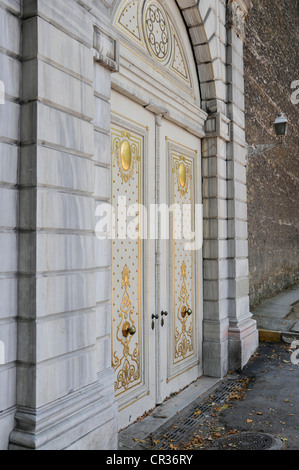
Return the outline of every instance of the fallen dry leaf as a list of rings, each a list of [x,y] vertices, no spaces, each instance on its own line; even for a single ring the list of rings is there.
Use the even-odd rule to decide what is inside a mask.
[[[170,444],[169,447],[171,450],[178,450],[178,447],[177,447],[172,444]]]

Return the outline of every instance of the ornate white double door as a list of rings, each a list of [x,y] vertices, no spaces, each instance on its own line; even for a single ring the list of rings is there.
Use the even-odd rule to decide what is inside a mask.
[[[172,393],[180,390],[202,375],[201,359],[202,331],[202,256],[200,230],[201,176],[200,140],[182,128],[151,112],[120,94],[112,92],[111,156],[111,199],[113,207],[112,219],[111,308],[111,345],[112,365],[115,371],[114,390],[119,407],[119,427],[123,428],[160,403]],[[200,224],[195,227],[197,218]]]

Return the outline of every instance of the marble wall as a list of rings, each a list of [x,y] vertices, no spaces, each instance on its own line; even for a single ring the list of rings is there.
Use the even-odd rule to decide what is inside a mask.
[[[0,360],[0,449],[7,449],[9,434],[14,425],[14,416],[16,409],[16,371],[17,349],[17,323],[18,307],[17,302],[18,282],[17,278],[18,268],[18,235],[17,231],[19,207],[18,179],[19,159],[19,128],[21,115],[20,94],[21,62],[21,22],[20,18],[21,6],[19,0],[11,1],[6,0],[0,4],[0,79],[3,84],[4,95],[0,105],[0,199],[1,203],[0,216],[0,245],[1,249],[0,264],[0,338],[2,344],[2,352]]]

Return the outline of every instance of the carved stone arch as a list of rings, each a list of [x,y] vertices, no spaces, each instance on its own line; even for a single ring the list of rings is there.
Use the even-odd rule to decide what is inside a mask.
[[[200,87],[202,109],[208,112],[217,112],[217,106],[216,99],[217,95],[213,59],[215,59],[209,40],[213,37],[213,42],[217,41],[216,27],[211,29],[212,18],[214,21],[214,25],[216,25],[215,13],[211,7],[211,2],[199,2],[196,0],[176,0],[185,22],[189,35],[191,44],[194,52],[194,56],[197,67]],[[205,23],[208,23],[209,35]]]

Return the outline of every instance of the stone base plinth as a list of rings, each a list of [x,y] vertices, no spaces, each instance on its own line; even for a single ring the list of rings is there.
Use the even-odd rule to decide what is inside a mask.
[[[257,328],[256,321],[252,319],[251,314],[245,321],[235,326],[230,326],[228,331],[229,343],[229,369],[234,370],[242,369],[248,362],[251,356],[254,354],[258,347],[259,341],[258,329]]]
[[[117,405],[114,401],[113,394],[107,395],[107,388],[99,383],[92,385],[39,409],[31,409],[24,407],[19,407],[15,416],[17,424],[10,436],[9,450],[109,450],[116,450],[118,446],[118,438]]]

